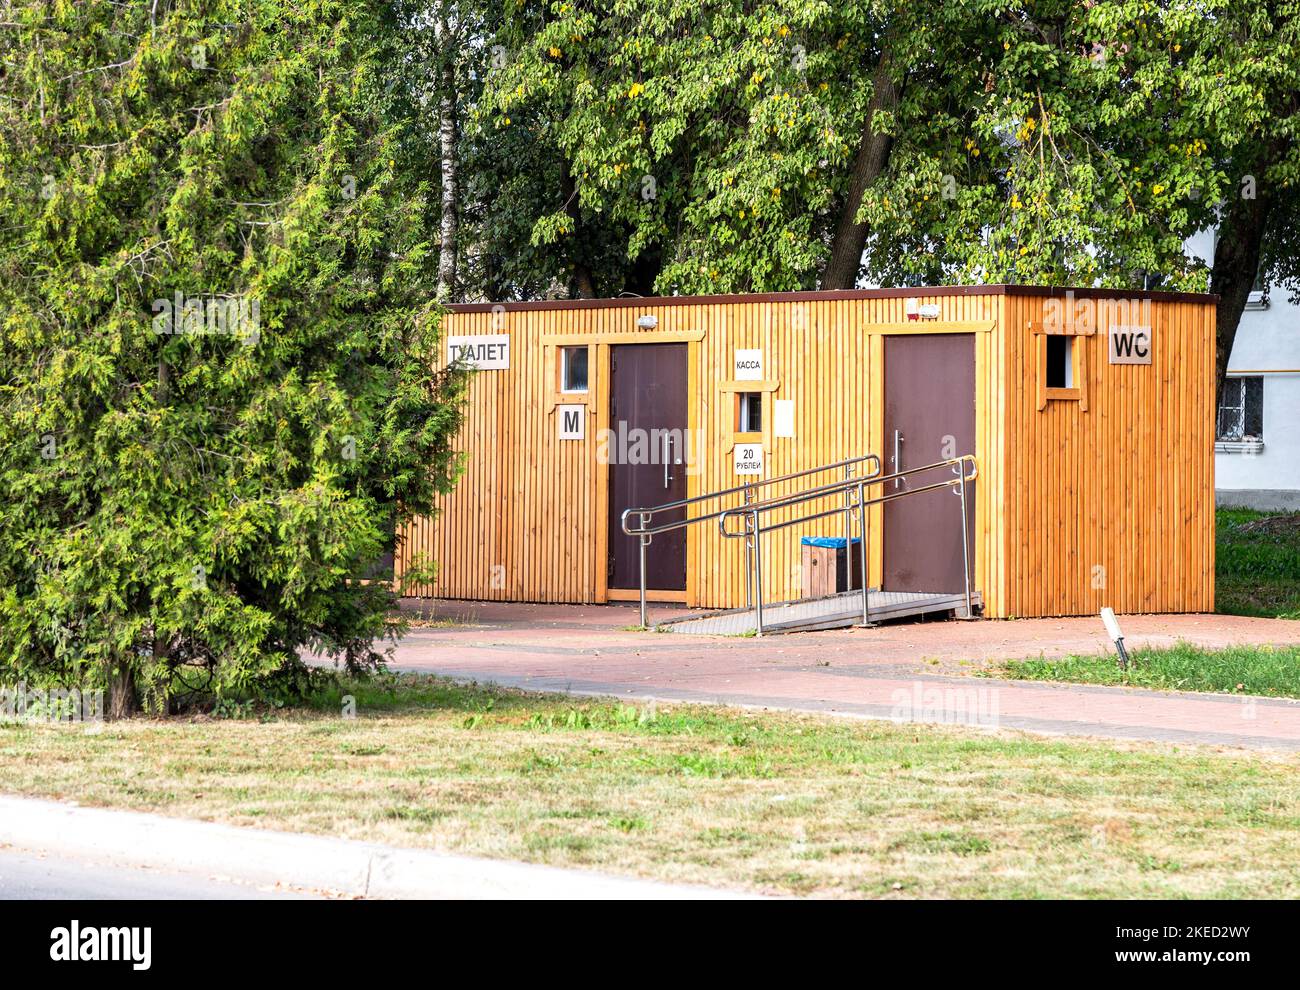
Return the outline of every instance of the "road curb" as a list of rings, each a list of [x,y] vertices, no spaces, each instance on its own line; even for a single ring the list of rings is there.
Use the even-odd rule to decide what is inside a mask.
[[[396,899],[445,898],[449,899],[676,900],[747,898],[746,894],[697,886],[674,885],[584,871],[399,848],[353,840],[254,829],[133,812],[95,808],[31,798],[0,796],[0,845],[82,859],[224,877],[261,885],[279,885],[364,897]]]

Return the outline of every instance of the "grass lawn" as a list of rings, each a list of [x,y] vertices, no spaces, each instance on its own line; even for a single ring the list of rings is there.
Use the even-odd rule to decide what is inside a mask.
[[[1216,604],[1218,612],[1243,615],[1300,619],[1300,513],[1269,514],[1250,510],[1221,508],[1217,510],[1216,563]]]
[[[879,897],[1294,897],[1300,895],[1300,757],[1166,745],[1046,739],[1006,733],[685,706],[648,709],[452,684],[433,678],[401,674],[351,686],[357,717],[340,718],[342,690],[308,711],[271,711],[249,719],[142,719],[106,725],[94,732],[72,725],[0,724],[0,786],[4,791],[240,824],[306,831],[473,854],[784,893]]]
[[[1010,678],[1134,686],[1168,690],[1217,692],[1300,698],[1300,647],[1241,646],[1212,651],[1184,644],[1169,649],[1140,649],[1132,651],[1134,665],[1127,671],[1121,671],[1114,655],[1076,655],[1055,659],[1029,659],[1004,663],[996,672]],[[1217,509],[1216,566],[1216,604],[1220,613],[1300,620],[1300,513],[1269,514],[1249,509]]]
[[[1071,656],[1055,659],[1030,659],[1006,662],[1001,671],[1005,676],[1017,679],[1091,683],[1109,685],[1125,685],[1157,689],[1300,698],[1300,647],[1237,646],[1220,649],[1203,649],[1186,643],[1170,648],[1141,648],[1130,651],[1132,666],[1122,671],[1114,655]]]

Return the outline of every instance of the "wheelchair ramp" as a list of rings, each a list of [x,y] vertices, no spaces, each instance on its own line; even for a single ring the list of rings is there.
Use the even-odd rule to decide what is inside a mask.
[[[851,627],[861,623],[861,591],[851,591],[828,597],[765,605],[763,611],[764,633],[774,633],[820,630]],[[946,612],[964,613],[965,594],[871,591],[869,595],[870,619],[874,622]],[[706,635],[743,635],[757,632],[753,608],[708,613],[704,615],[671,620],[659,624],[658,629],[669,632]],[[983,604],[977,592],[972,598],[976,606]]]

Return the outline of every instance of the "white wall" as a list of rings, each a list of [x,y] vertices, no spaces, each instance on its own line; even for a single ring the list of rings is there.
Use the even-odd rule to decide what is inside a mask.
[[[1263,451],[1253,454],[1219,452],[1216,456],[1216,488],[1222,492],[1256,490],[1300,492],[1300,373],[1263,375]],[[1242,315],[1229,363],[1229,371],[1300,369],[1300,306],[1289,304],[1286,290],[1273,290],[1268,309],[1248,308]],[[1187,246],[1189,252],[1207,260],[1213,253],[1213,235],[1207,231],[1189,240]]]

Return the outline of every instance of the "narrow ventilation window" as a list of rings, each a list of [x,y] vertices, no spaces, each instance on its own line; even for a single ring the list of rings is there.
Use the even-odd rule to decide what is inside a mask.
[[[758,392],[738,393],[737,432],[742,433],[757,433],[762,432],[762,393]]]
[[[567,393],[579,393],[588,391],[588,346],[567,346],[562,348],[561,391]]]
[[[1051,388],[1074,388],[1073,375],[1073,353],[1074,337],[1050,333],[1046,338],[1047,357],[1046,372],[1046,387]]]
[[[1037,410],[1044,411],[1052,401],[1077,403],[1080,412],[1087,412],[1087,383],[1088,337],[1067,334],[1036,332],[1037,359]]]

